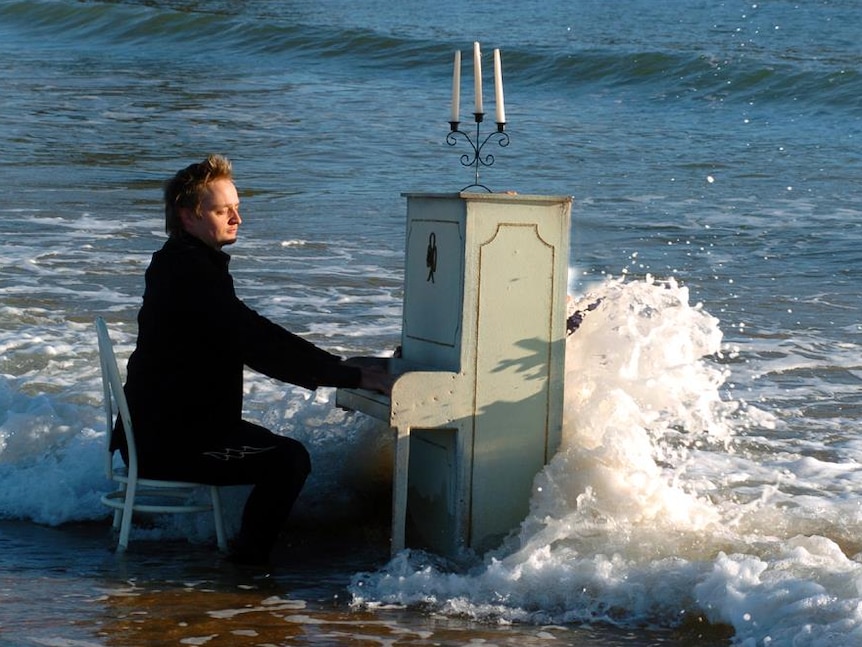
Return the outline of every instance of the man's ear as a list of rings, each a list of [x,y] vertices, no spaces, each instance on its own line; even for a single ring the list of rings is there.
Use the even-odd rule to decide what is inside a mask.
[[[180,208],[179,213],[180,221],[184,229],[188,230],[193,224],[194,220],[196,220],[196,216],[193,209],[188,208]]]

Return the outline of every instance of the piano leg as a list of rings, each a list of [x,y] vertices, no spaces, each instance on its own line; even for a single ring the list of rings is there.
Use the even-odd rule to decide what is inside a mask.
[[[395,464],[393,488],[392,524],[391,537],[391,551],[393,555],[405,548],[406,517],[410,439],[410,427],[398,427],[396,431]]]

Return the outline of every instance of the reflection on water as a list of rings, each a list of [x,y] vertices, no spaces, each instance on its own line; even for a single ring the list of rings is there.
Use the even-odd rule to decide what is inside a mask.
[[[723,628],[697,626],[685,628],[685,633],[621,630],[610,627],[540,626],[489,624],[431,613],[419,608],[352,608],[346,588],[353,573],[382,566],[389,554],[382,527],[305,530],[280,547],[272,569],[238,568],[224,562],[213,547],[178,541],[136,541],[122,557],[111,552],[109,530],[103,523],[49,528],[14,522],[1,522],[0,527],[0,645],[100,646],[177,645],[242,646],[311,644],[324,645],[577,645],[582,646],[727,645]]]

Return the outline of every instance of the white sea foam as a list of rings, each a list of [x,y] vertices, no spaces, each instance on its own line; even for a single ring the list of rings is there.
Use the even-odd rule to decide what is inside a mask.
[[[379,572],[357,575],[351,587],[355,605],[429,605],[439,612],[505,622],[555,623],[597,621],[627,625],[679,625],[696,616],[733,627],[738,645],[852,645],[862,636],[862,565],[852,554],[852,534],[860,529],[858,505],[850,500],[827,501],[815,492],[820,482],[845,482],[844,493],[859,486],[857,466],[797,457],[792,465],[778,456],[761,465],[742,438],[753,429],[764,435],[780,423],[770,414],[720,396],[729,373],[722,363],[721,333],[716,319],[688,300],[687,290],[673,282],[662,284],[649,280],[641,282],[609,282],[574,306],[600,302],[568,342],[564,438],[559,453],[537,477],[529,515],[514,538],[465,572],[417,551],[404,551]],[[811,495],[787,494],[787,481]]]

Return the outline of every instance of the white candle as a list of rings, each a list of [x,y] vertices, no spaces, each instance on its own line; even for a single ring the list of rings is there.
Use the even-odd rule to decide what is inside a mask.
[[[454,58],[454,65],[452,87],[452,91],[451,122],[459,122],[460,104],[460,85],[461,63],[461,52],[456,50]]]
[[[496,123],[505,123],[505,111],[501,64],[500,49],[493,49],[494,65],[495,92],[496,110]]]
[[[475,78],[474,82],[475,92],[475,108],[474,112],[478,114],[483,113],[482,87],[481,68],[481,54],[479,42],[474,42],[474,74]]]

